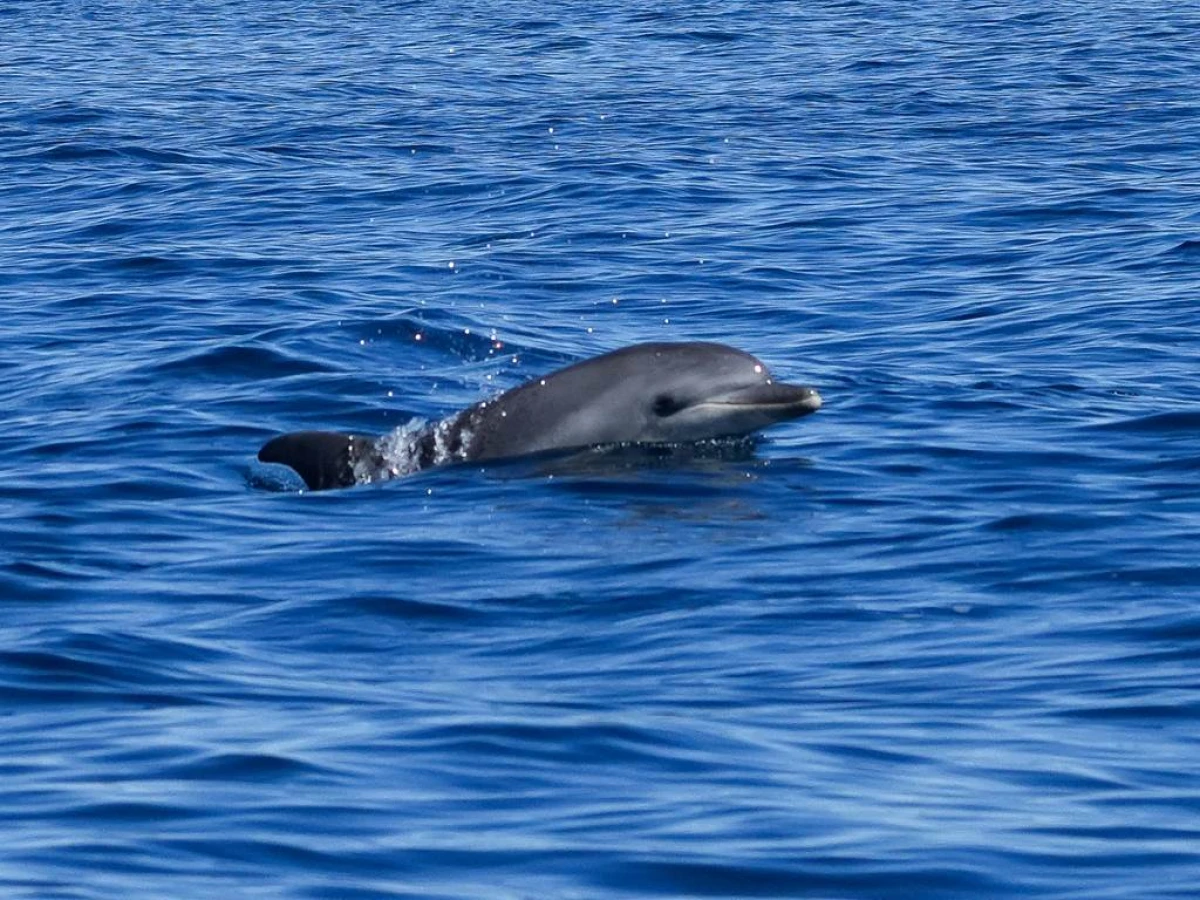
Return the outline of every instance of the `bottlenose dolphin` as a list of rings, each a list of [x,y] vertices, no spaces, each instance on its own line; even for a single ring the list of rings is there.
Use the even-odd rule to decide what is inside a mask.
[[[502,459],[555,450],[628,443],[679,443],[746,435],[764,427],[811,413],[821,407],[820,395],[812,388],[774,381],[764,364],[747,353],[716,343],[641,343],[572,365],[523,385],[414,432],[404,428],[380,438],[321,431],[286,433],[267,442],[258,453],[259,461],[285,464],[295,470],[311,490],[342,487],[403,475],[446,463]]]

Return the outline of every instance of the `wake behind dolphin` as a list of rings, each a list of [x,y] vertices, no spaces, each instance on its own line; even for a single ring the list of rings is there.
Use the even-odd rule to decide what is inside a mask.
[[[821,405],[820,395],[812,388],[774,381],[763,363],[745,352],[717,343],[641,343],[563,368],[421,429],[402,428],[379,439],[336,432],[310,431],[285,434],[268,441],[257,454],[261,462],[285,464],[295,470],[311,490],[343,487],[400,476],[434,466],[458,462],[496,460],[543,452],[604,445],[639,443],[670,444],[746,435],[768,426],[816,411]]]

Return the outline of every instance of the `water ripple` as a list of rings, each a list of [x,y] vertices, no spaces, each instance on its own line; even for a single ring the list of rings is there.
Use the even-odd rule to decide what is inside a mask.
[[[0,4],[7,92],[0,100],[0,341],[7,441],[0,453],[0,681],[5,699],[0,887],[10,897],[639,897],[643,896],[1185,898],[1197,882],[1197,565],[1196,212],[1197,14],[1189,6],[702,3],[642,10],[619,4],[299,4],[219,0],[205,5]],[[638,340],[718,339],[753,351],[783,377],[818,386],[827,403],[818,415],[747,441],[450,467],[343,492],[311,494],[255,462],[255,449],[276,432],[321,427],[377,434],[445,415],[562,365]]]

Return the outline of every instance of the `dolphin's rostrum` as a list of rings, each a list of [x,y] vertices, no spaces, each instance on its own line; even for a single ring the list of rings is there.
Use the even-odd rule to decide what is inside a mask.
[[[765,365],[747,353],[716,343],[641,343],[572,365],[485,401],[413,433],[402,431],[378,438],[319,431],[289,433],[268,441],[257,454],[260,461],[285,464],[296,471],[312,491],[389,478],[446,463],[503,459],[535,453],[608,444],[693,442],[712,438],[740,436],[817,410],[822,402],[815,389],[773,381]]]

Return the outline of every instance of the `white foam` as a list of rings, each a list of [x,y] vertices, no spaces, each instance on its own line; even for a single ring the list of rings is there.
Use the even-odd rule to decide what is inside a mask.
[[[372,458],[358,460],[354,466],[355,479],[360,483],[367,483],[405,476],[413,473],[420,468],[417,441],[425,432],[428,426],[427,419],[414,418],[378,440],[375,446],[379,462]]]
[[[472,434],[468,428],[462,428],[458,435],[457,450],[452,449],[453,427],[458,416],[452,416],[431,424],[426,419],[414,418],[376,441],[374,458],[358,460],[353,467],[356,481],[361,484],[408,476],[428,466],[460,461],[464,458],[464,449],[470,445]],[[420,442],[431,432],[433,436],[433,457],[422,466]]]

